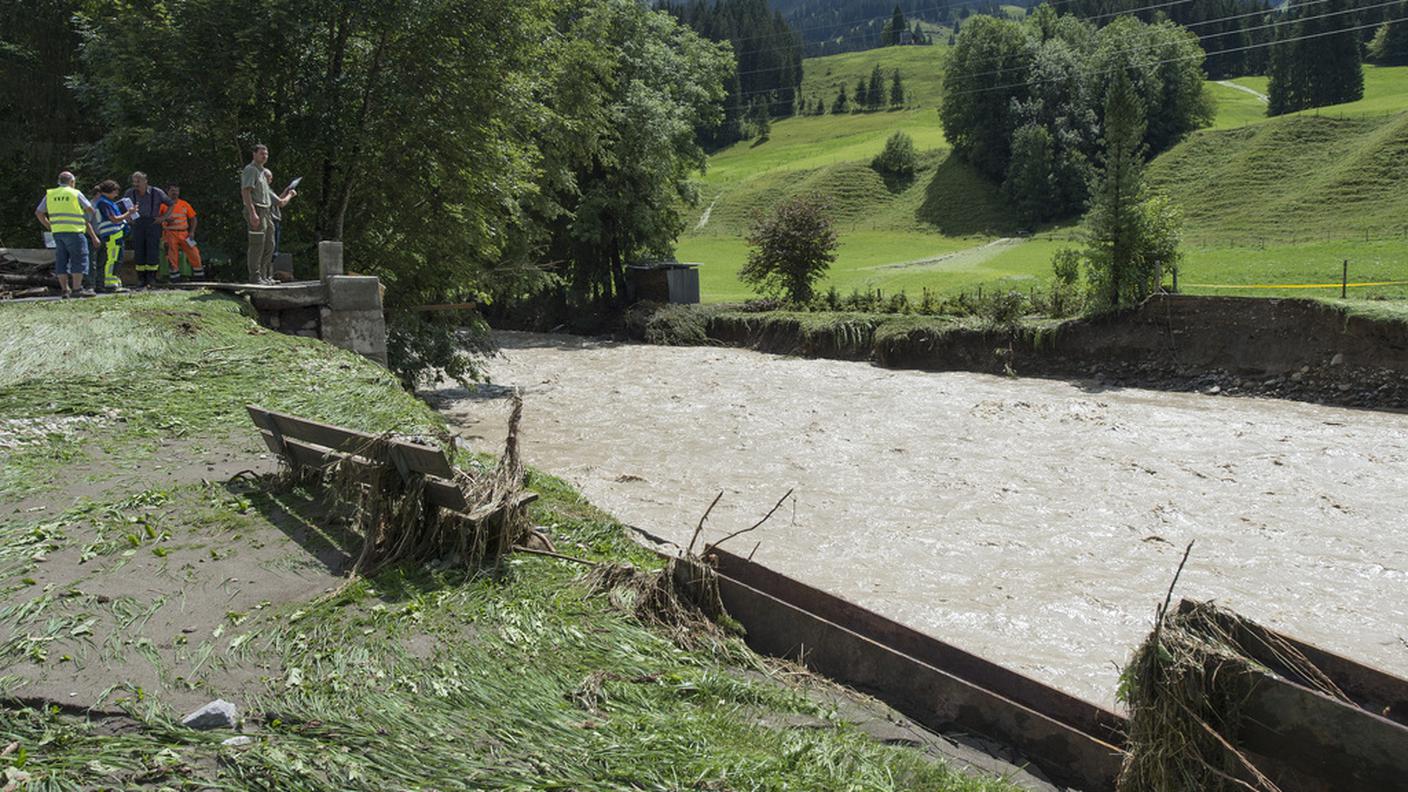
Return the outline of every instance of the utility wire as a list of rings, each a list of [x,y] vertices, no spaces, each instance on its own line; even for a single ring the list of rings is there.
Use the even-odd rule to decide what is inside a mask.
[[[1395,19],[1326,31],[1283,39],[1278,41],[1261,42],[1228,49],[1221,52],[1230,52],[1247,51],[1260,48],[1335,35],[1376,27],[1382,24],[1408,20],[1408,16]],[[1048,82],[1054,82],[1060,77],[1044,80],[1031,80],[1003,85],[982,87],[949,93],[949,96],[970,94],[1036,85]],[[1205,55],[1201,53],[1157,60],[1142,65],[1153,66],[1201,58]],[[1114,74],[1119,71],[1121,67],[1092,73],[1092,76],[1102,76]]]
[[[1383,20],[1376,22],[1284,39],[1261,42],[1218,50],[1214,52],[1183,56],[1155,61],[1146,65],[1158,65],[1206,57],[1210,54],[1217,55],[1253,50],[1278,44],[1362,30],[1401,20]],[[1399,0],[1385,0],[1373,5],[1293,19],[1287,19],[1258,26],[1197,36],[1198,42],[1223,36],[1283,26],[1304,21],[1311,21],[1399,4]],[[1027,64],[1014,64],[1008,67],[962,76],[963,80],[972,80],[987,76],[1000,76],[1022,68]],[[985,90],[1002,90],[1006,88],[1046,82],[1054,82],[1062,78],[1051,78],[1031,83],[1015,83],[1009,86],[992,86],[946,93],[946,95],[964,95]],[[1157,44],[1116,51],[1110,55],[1122,55],[1157,49],[1164,45]],[[746,110],[753,106],[749,103],[724,107],[725,112]],[[1204,21],[1199,24],[1210,24],[1227,19],[1238,18],[1246,15],[1230,15],[1229,17]],[[773,89],[765,89],[744,94],[755,96],[771,93]],[[1328,0],[1308,0],[1307,5]],[[751,73],[770,70],[758,70]]]
[[[1257,26],[1206,34],[1196,37],[1199,43],[1216,38],[1283,26],[1306,21],[1311,21],[1399,4],[1400,0],[1386,0],[1375,4],[1357,8],[1325,13],[1320,15],[1282,20]],[[962,75],[960,79],[969,80],[1001,74],[1021,67],[1014,66],[1005,68],[975,73],[968,75]],[[1125,55],[1160,48],[1163,44],[1155,44],[1114,51],[1110,55]],[[1211,54],[1220,54],[1236,50],[1222,49]],[[1327,0],[1310,0],[1310,2],[1324,2]],[[1271,44],[1278,43],[1272,40]],[[1382,23],[1376,23],[1372,27]]]
[[[1281,20],[1257,26],[1202,35],[1197,38],[1201,41],[1228,35],[1273,27],[1307,19],[1317,19],[1347,13],[1353,13],[1397,4],[1391,1],[1331,13],[1314,17]],[[1273,9],[1247,12],[1202,20],[1179,25],[1189,29],[1251,17],[1279,13]],[[740,77],[799,68],[795,63],[780,66],[736,72],[736,76]],[[1147,6],[1125,12],[1112,13],[1094,17],[1077,17],[1087,21],[1131,14],[1141,10],[1147,10],[1156,6]],[[1306,0],[1297,7],[1302,7],[1328,2],[1328,0]],[[988,60],[998,60],[1002,56],[994,56]],[[1227,50],[1219,50],[1211,54],[1219,54]],[[1175,2],[1188,2],[1191,0],[1175,0]]]
[[[788,32],[798,34],[799,38],[804,39],[801,33],[838,28],[851,28],[863,23],[890,20],[893,16],[893,12],[797,28],[790,27]],[[999,5],[993,0],[966,0],[963,2],[941,3],[917,9],[911,12],[915,20],[924,21],[920,14],[965,8],[977,8]],[[1080,18],[1095,20],[1159,9],[1191,2],[1195,0],[1167,0],[1145,6]],[[782,32],[773,32],[727,40],[738,43],[768,39],[788,35]],[[1048,0],[1044,4],[1055,9],[1081,0]],[[746,51],[751,55],[765,50],[759,49]]]

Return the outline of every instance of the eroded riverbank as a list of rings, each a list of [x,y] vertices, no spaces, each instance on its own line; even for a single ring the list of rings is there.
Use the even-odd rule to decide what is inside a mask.
[[[1197,539],[1179,593],[1220,602],[1275,627],[1402,675],[1408,668],[1408,573],[1408,416],[1258,399],[1230,399],[978,374],[893,371],[858,363],[780,358],[742,350],[625,345],[565,337],[510,333],[501,335],[505,356],[489,365],[495,383],[525,389],[524,452],[528,461],[570,479],[594,502],[630,523],[683,543],[717,491],[727,492],[709,523],[713,538],[753,522],[787,489],[796,487],[797,502],[756,533],[758,561],[1096,702],[1111,702],[1120,664],[1145,634],[1186,542]],[[501,437],[505,406],[489,396],[440,391],[445,411],[467,436]]]

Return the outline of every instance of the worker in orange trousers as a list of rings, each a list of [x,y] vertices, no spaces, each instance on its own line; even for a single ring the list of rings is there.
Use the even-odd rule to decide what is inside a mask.
[[[194,237],[197,224],[197,215],[193,207],[180,197],[180,185],[172,184],[167,188],[166,192],[171,201],[168,213],[163,224],[163,238],[166,248],[171,282],[180,281],[179,254],[184,252],[191,268],[191,274],[194,279],[203,279],[204,273],[201,258]]]

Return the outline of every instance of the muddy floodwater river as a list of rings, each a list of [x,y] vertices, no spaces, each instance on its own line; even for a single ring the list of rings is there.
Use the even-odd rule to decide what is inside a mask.
[[[791,487],[797,498],[757,531],[729,545],[771,567],[1090,700],[1111,705],[1120,667],[1149,629],[1187,542],[1197,541],[1178,588],[1179,596],[1218,601],[1254,619],[1399,675],[1408,674],[1408,416],[1280,401],[1101,387],[1096,383],[888,370],[861,363],[786,358],[733,349],[656,347],[513,333],[501,335],[504,356],[488,366],[494,384],[520,386],[525,394],[523,441],[526,461],[570,480],[593,502],[628,523],[683,544],[716,493],[725,492],[705,531],[713,539],[756,521]],[[507,407],[492,388],[475,395],[448,388],[436,394],[461,433],[488,448],[501,442]]]

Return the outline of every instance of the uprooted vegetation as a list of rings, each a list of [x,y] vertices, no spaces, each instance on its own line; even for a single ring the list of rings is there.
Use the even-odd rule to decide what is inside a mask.
[[[1298,678],[1321,695],[1352,704],[1336,684],[1291,644],[1261,630],[1232,611],[1207,603],[1187,603],[1185,608],[1163,613],[1150,637],[1136,651],[1121,680],[1120,698],[1129,706],[1128,752],[1117,787],[1123,792],[1180,792],[1184,790],[1280,792],[1280,787],[1260,771],[1255,762],[1236,748],[1251,678],[1266,672],[1243,643],[1242,635],[1259,635],[1264,647]]]
[[[583,564],[539,554],[511,553],[488,565],[422,563],[440,551],[386,553],[349,581],[375,518],[328,499],[325,487],[305,481],[280,482],[243,409],[250,402],[371,433],[434,434],[444,427],[435,414],[398,388],[392,375],[353,355],[310,340],[265,333],[229,299],[169,294],[77,303],[0,306],[0,315],[51,344],[47,358],[10,345],[0,350],[0,417],[10,426],[59,426],[62,432],[15,432],[16,443],[0,446],[0,500],[25,506],[0,512],[0,697],[0,773],[19,788],[199,788],[268,790],[732,788],[1008,790],[1000,780],[969,778],[916,752],[880,744],[858,731],[728,634],[688,647],[592,591]],[[528,469],[517,481],[542,497],[526,509],[525,523],[550,535],[560,553],[651,577],[667,567],[563,483]],[[233,730],[195,731],[179,725],[180,716],[217,696],[238,704],[246,744],[225,744]],[[95,344],[93,321],[127,328],[142,338]],[[457,451],[454,463],[492,481],[494,465]],[[788,713],[803,714],[822,728],[770,727]],[[75,366],[68,349],[93,365]]]

